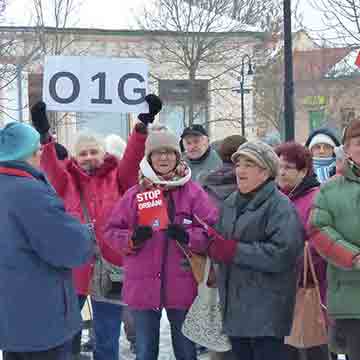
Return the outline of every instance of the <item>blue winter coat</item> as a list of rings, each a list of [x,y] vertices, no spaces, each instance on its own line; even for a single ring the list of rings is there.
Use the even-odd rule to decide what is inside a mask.
[[[81,318],[76,295],[73,287],[71,269],[88,261],[93,252],[93,244],[90,233],[87,227],[65,212],[63,204],[42,173],[23,162],[0,163],[0,250],[0,349],[14,352],[43,351],[60,345],[71,339],[81,326]]]

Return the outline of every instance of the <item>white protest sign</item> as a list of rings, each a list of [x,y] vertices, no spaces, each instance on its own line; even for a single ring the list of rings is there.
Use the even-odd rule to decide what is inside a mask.
[[[67,112],[102,112],[135,113],[148,112],[148,106],[145,100],[148,79],[148,67],[144,60],[123,58],[106,58],[82,56],[47,56],[45,60],[43,91],[45,101],[48,110]]]

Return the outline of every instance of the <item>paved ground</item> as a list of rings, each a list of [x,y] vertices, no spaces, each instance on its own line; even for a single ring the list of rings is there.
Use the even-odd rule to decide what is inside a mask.
[[[158,360],[175,360],[172,350],[170,334],[168,321],[165,312],[161,321],[160,344],[160,352]],[[130,348],[125,336],[123,328],[120,339],[120,356],[119,360],[135,360],[135,355],[130,352]],[[200,357],[199,356],[199,360],[208,360],[210,356],[204,355]],[[0,351],[0,360],[2,360],[2,356]],[[90,360],[93,358],[89,356],[87,359]],[[344,359],[344,357],[340,356],[339,359]]]

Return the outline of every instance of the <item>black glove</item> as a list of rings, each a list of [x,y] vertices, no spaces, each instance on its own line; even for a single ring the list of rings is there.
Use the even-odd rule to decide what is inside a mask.
[[[43,101],[39,101],[31,107],[31,113],[32,123],[35,129],[42,135],[43,135],[47,134],[50,128],[50,126],[46,113],[46,105]]]
[[[152,237],[153,233],[153,231],[151,227],[149,226],[137,226],[134,230],[133,234],[132,235],[132,240],[135,247],[139,247],[140,246],[147,240]]]
[[[148,103],[149,107],[149,113],[143,113],[139,114],[138,118],[143,124],[147,126],[148,124],[153,122],[156,115],[161,111],[162,107],[162,103],[161,99],[157,96],[153,94],[150,94],[145,97],[145,101]]]
[[[176,224],[170,224],[167,229],[166,231],[167,235],[169,238],[177,240],[179,243],[187,245],[189,242],[189,236],[188,234],[182,225]]]

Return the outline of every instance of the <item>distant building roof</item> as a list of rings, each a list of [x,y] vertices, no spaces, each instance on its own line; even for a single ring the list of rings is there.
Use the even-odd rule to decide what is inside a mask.
[[[354,77],[360,77],[360,69],[355,63],[357,57],[359,53],[360,49],[353,49],[344,57],[333,66],[329,70],[325,75],[326,78],[330,78],[334,79]]]
[[[348,48],[320,48],[306,51],[294,51],[294,55],[293,59],[294,65],[294,81],[309,80],[314,80],[324,78],[329,72],[337,63],[345,58],[349,53],[352,50]]]

